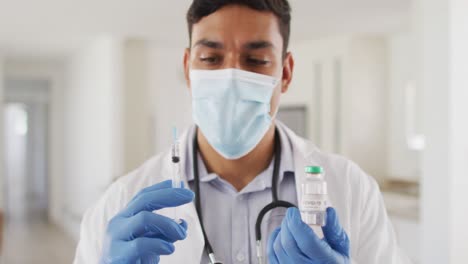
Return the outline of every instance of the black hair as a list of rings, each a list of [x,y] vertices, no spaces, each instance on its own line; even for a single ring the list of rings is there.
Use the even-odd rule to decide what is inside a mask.
[[[234,5],[234,4],[246,6],[257,11],[261,11],[272,12],[278,19],[280,33],[283,39],[283,55],[285,55],[288,47],[290,34],[291,8],[288,1],[289,0],[193,0],[186,17],[188,26],[189,38],[191,43],[193,25],[199,22],[204,17],[213,13],[227,5]]]

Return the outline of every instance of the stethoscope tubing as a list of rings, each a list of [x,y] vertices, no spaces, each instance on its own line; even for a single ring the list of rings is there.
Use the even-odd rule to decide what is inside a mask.
[[[257,218],[255,226],[256,246],[256,253],[260,264],[263,264],[262,245],[261,224],[266,213],[276,208],[281,207],[287,208],[296,206],[290,202],[279,200],[278,195],[278,182],[279,170],[281,159],[281,144],[278,129],[275,130],[274,161],[274,166],[272,178],[272,202],[266,205],[260,212]],[[195,133],[193,140],[192,157],[194,180],[195,204],[198,217],[200,222],[205,244],[205,250],[208,255],[211,264],[221,264],[221,262],[217,261],[211,245],[207,236],[203,222],[200,193],[200,186],[198,162],[197,153],[198,155],[198,143],[197,130]]]

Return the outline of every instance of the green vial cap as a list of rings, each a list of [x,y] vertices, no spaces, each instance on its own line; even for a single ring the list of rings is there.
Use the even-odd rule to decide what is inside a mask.
[[[315,174],[319,174],[323,173],[323,168],[319,166],[306,166],[305,168],[305,172],[308,173]]]

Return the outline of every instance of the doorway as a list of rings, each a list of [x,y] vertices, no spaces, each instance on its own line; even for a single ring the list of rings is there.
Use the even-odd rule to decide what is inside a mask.
[[[4,190],[6,221],[25,221],[38,219],[47,221],[48,209],[48,151],[47,147],[49,95],[49,85],[47,81],[41,80],[6,80],[5,85],[4,125],[5,161],[5,179]]]

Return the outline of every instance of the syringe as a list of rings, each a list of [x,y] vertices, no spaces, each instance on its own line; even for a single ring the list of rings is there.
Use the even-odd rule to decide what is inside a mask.
[[[181,170],[180,167],[180,159],[179,144],[177,132],[177,128],[173,126],[173,138],[172,153],[171,158],[173,166],[172,183],[172,187],[175,188],[182,188]],[[174,220],[178,222],[178,223],[182,222],[178,216],[177,209],[175,206],[174,211]]]
[[[181,173],[180,166],[180,161],[179,142],[177,136],[177,129],[175,126],[173,129],[173,135],[172,156],[173,169],[172,182],[172,187],[175,188],[180,188],[182,187],[181,178],[180,171]]]

